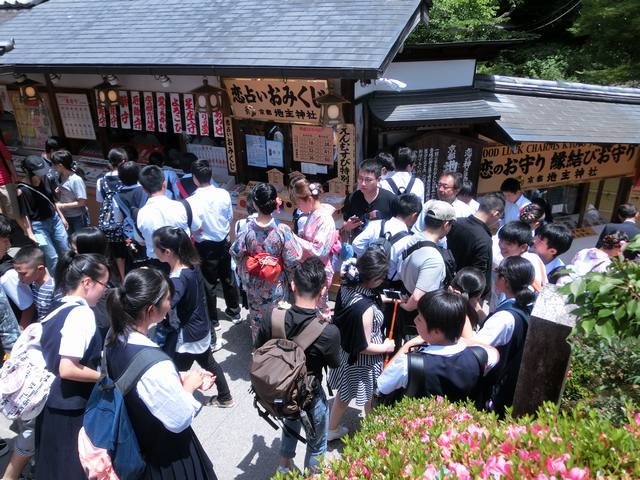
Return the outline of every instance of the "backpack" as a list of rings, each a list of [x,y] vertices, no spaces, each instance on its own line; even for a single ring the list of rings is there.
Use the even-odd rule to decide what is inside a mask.
[[[402,187],[402,189],[398,186],[392,178],[385,179],[395,195],[399,195],[403,193],[411,193],[412,188],[415,182],[416,178],[413,174],[410,180],[406,187]]]
[[[252,390],[255,394],[254,405],[260,416],[277,430],[277,426],[269,417],[270,415],[276,419],[301,419],[307,433],[314,430],[305,412],[313,400],[316,386],[316,378],[307,374],[305,351],[322,333],[327,323],[318,317],[314,319],[293,339],[286,339],[285,322],[286,310],[277,308],[272,311],[271,318],[272,338],[254,352],[250,372]],[[303,442],[306,442],[300,435],[281,424],[291,434]]]
[[[105,176],[100,179],[97,187],[103,197],[103,201],[100,207],[97,227],[104,233],[107,240],[112,242],[124,240],[124,235],[123,224],[115,222],[114,215],[114,198],[117,192],[122,188],[122,184],[117,176]]]
[[[155,348],[145,348],[137,353],[128,367],[115,382],[109,377],[104,350],[101,361],[101,376],[94,387],[85,409],[83,424],[78,436],[78,450],[81,463],[88,478],[116,480],[134,480],[142,477],[146,464],[141,454],[137,438],[126,410],[124,398],[148,369],[159,362],[170,359],[164,352]]]
[[[30,420],[38,416],[43,409],[47,400],[51,386],[56,376],[46,369],[46,363],[39,343],[42,335],[42,323],[33,323],[22,332],[13,347],[10,358],[5,362],[0,370],[0,410],[10,420],[20,419],[24,421]]]
[[[380,233],[377,239],[372,242],[369,246],[375,246],[381,248],[389,260],[392,247],[396,242],[405,237],[411,235],[411,233],[406,231],[402,231],[392,235],[388,232],[385,233],[385,224],[386,220],[382,220],[381,223]]]
[[[432,241],[424,240],[413,245],[403,253],[402,258],[404,262],[411,254],[420,249],[428,247],[436,249],[440,254],[444,262],[445,268],[445,279],[442,287],[447,288],[451,283],[455,275],[457,268],[456,262],[450,250],[442,248]]]

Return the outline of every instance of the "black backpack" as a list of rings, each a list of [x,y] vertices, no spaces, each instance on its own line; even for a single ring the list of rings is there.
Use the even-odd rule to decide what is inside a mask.
[[[100,207],[98,218],[98,227],[105,235],[108,241],[114,242],[124,240],[124,234],[122,222],[116,222],[114,216],[114,210],[115,196],[122,187],[122,183],[118,177],[114,175],[108,175],[99,179],[97,186],[103,198],[103,201]]]
[[[405,237],[411,235],[411,233],[406,231],[402,231],[392,235],[388,232],[385,233],[385,226],[386,220],[382,220],[381,223],[380,233],[378,237],[369,246],[376,246],[383,250],[388,259],[390,256],[391,248],[396,242]]]
[[[456,260],[450,250],[442,248],[432,241],[424,240],[413,245],[403,253],[402,257],[403,261],[416,251],[423,248],[435,248],[440,253],[445,265],[445,276],[443,288],[447,288],[451,283],[457,270]]]
[[[388,178],[386,179],[393,192],[397,195],[399,195],[403,193],[411,193],[411,191],[416,179],[416,177],[412,175],[410,180],[406,187],[402,187],[402,189],[398,187],[394,180],[392,178]]]

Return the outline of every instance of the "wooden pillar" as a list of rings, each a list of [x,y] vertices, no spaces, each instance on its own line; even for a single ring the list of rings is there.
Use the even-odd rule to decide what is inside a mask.
[[[621,179],[614,204],[610,221],[614,223],[618,221],[616,213],[617,209],[619,205],[628,201],[631,190],[633,186],[633,177],[623,177]]]
[[[534,414],[541,405],[546,401],[558,403],[562,393],[571,355],[571,347],[566,341],[575,324],[575,317],[568,312],[573,308],[566,305],[564,296],[559,294],[555,285],[547,284],[539,295],[534,306],[530,319],[524,350],[513,402],[513,416],[518,416]]]

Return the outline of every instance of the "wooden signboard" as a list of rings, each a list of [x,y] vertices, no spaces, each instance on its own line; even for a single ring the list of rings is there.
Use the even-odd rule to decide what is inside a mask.
[[[42,95],[43,101],[33,106],[24,104],[20,99],[18,91],[9,91],[8,94],[12,105],[19,134],[23,145],[28,147],[43,148],[44,144],[48,137],[53,134],[53,125],[49,114],[50,109],[48,97]]]
[[[236,159],[232,119],[229,117],[224,117],[224,126],[225,144],[227,156],[228,169],[230,173],[237,173]]]
[[[231,78],[224,80],[234,117],[246,119],[263,120],[285,123],[292,123],[319,124],[320,120],[321,107],[315,100],[328,92],[328,85],[326,80],[296,80]]]
[[[337,172],[338,176],[336,180],[341,183],[339,190],[334,186],[334,192],[343,194],[354,190],[355,184],[355,128],[353,124],[346,124],[337,126],[336,136],[337,158]]]
[[[333,165],[334,159],[334,133],[332,128],[328,127],[297,125],[292,125],[292,135],[293,157],[293,161],[315,163],[325,165]]]
[[[414,150],[416,157],[413,170],[418,178],[423,180],[425,187],[425,200],[436,198],[437,183],[442,172],[447,171],[461,172],[464,181],[468,181],[477,186],[479,159],[483,143],[473,138],[450,134],[430,133],[421,136],[408,142],[408,146]]]
[[[509,146],[493,145],[483,148],[479,172],[478,194],[499,191],[501,183],[507,178],[517,178],[525,189],[544,188],[566,184],[576,184],[611,177],[633,175],[640,156],[640,146],[631,144],[617,144],[603,145],[568,143],[521,143],[514,153]]]

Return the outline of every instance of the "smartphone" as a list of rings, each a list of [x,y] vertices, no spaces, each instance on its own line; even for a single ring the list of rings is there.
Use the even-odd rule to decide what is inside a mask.
[[[389,298],[396,300],[402,300],[402,296],[401,292],[397,290],[387,289],[383,289],[383,294]]]

